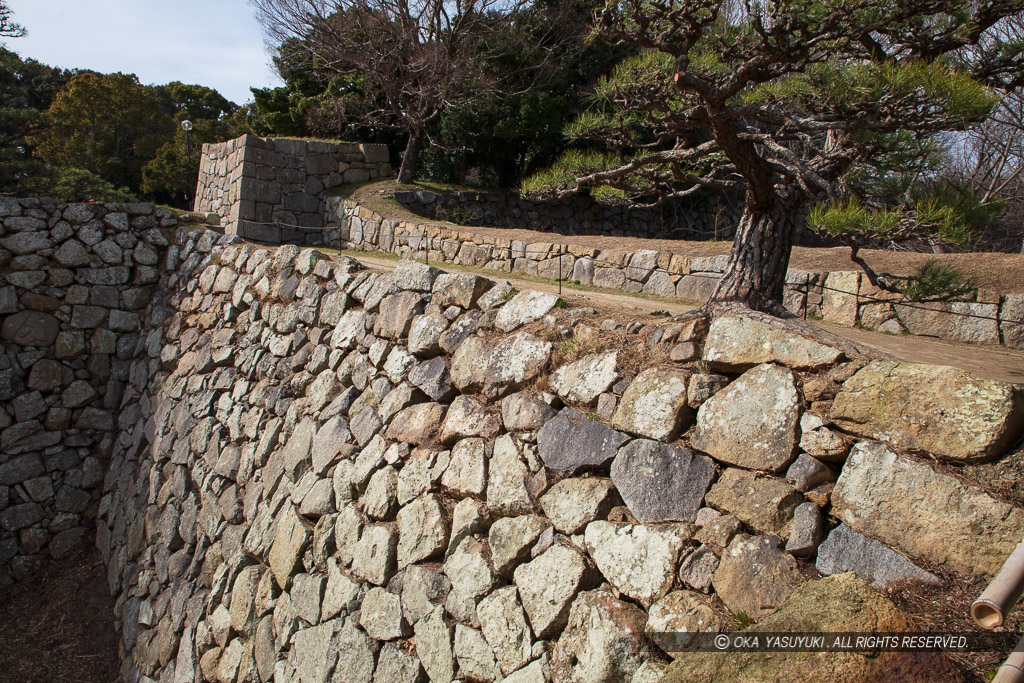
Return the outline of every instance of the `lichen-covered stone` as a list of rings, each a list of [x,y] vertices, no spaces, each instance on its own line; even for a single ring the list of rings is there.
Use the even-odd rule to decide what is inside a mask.
[[[726,654],[715,652],[688,653],[676,660],[666,673],[662,683],[687,683],[691,681],[810,680],[878,681],[895,680],[925,683],[938,680],[964,680],[958,668],[941,652],[883,652],[872,656],[842,650],[828,653],[812,652],[776,653],[769,659],[761,652],[730,652]],[[833,632],[863,632],[886,633],[919,632],[921,627],[907,614],[851,572],[807,583],[795,590],[785,604],[773,614],[745,630],[748,635],[794,632],[828,633]]]
[[[619,430],[661,441],[671,441],[692,423],[693,415],[687,400],[688,373],[660,368],[651,368],[640,373],[630,384],[624,393],[612,420],[613,426]]]
[[[715,591],[733,614],[743,613],[755,621],[769,614],[784,603],[791,593],[803,582],[795,560],[781,548],[782,540],[774,536],[751,536],[740,534],[733,539],[723,555],[713,580]]]
[[[793,372],[775,365],[760,365],[746,372],[738,379],[704,403],[698,411],[696,428],[690,440],[694,447],[725,463],[770,472],[779,472],[792,461],[798,440],[797,430],[800,414],[801,401],[797,392]]]
[[[770,534],[779,532],[792,516],[794,510],[803,500],[799,492],[784,481],[770,477],[762,477],[753,472],[736,468],[727,468],[705,496],[707,503],[721,510],[731,513],[752,529],[760,533]]]
[[[767,363],[777,363],[791,368],[805,370],[820,370],[837,362],[842,355],[839,350],[819,343],[788,330],[744,316],[736,315],[727,315],[714,318],[704,344],[703,357],[713,368],[733,372],[742,371],[757,365]]]
[[[1024,513],[1018,508],[993,497],[978,487],[968,485],[951,475],[938,472],[926,463],[897,455],[878,442],[861,442],[854,447],[832,495],[833,514],[855,530],[898,549],[913,559],[933,564],[942,564],[965,575],[983,574],[993,576],[1024,535]]]
[[[589,683],[615,683],[630,679],[650,655],[646,652],[647,644],[643,632],[646,621],[646,613],[635,605],[617,599],[607,592],[596,590],[580,593],[572,605],[567,624],[553,651],[551,666],[552,679],[558,681],[585,681]]]
[[[560,397],[569,403],[589,406],[595,403],[599,395],[606,391],[619,378],[616,369],[617,351],[588,355],[581,359],[560,367],[550,376],[549,384]]]
[[[1024,426],[1024,402],[1010,384],[993,380],[979,379],[957,368],[882,361],[873,361],[844,383],[832,406],[831,418],[839,428],[858,436],[885,441],[899,448],[924,450],[949,459],[966,462],[984,461],[1001,455],[1007,450]]]
[[[604,577],[620,591],[646,606],[663,597],[672,586],[678,558],[685,542],[692,536],[693,527],[685,524],[657,526],[618,524],[602,521],[595,521],[586,526],[585,541],[588,551]]]

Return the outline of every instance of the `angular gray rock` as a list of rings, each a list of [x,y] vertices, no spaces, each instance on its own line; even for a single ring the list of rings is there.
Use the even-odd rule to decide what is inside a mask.
[[[379,525],[372,525],[364,528],[358,542],[353,549],[352,573],[362,579],[376,585],[385,585],[394,574],[395,568],[397,539],[395,533],[385,526]]]
[[[354,622],[353,618],[348,618],[342,628],[335,634],[331,649],[337,653],[337,661],[333,680],[342,680],[348,683],[372,683],[375,666],[375,652],[378,645],[364,633]]]
[[[443,273],[436,278],[433,285],[432,303],[444,308],[451,306],[457,306],[463,309],[471,309],[482,294],[488,290],[492,284],[489,280],[476,275],[464,274]]]
[[[853,530],[846,523],[841,523],[829,533],[828,537],[818,548],[818,555],[815,566],[824,577],[852,570],[879,591],[885,591],[891,586],[908,582],[941,585],[941,580],[935,575],[920,568],[892,549]]]
[[[838,361],[842,354],[839,350],[819,343],[790,331],[740,315],[728,315],[715,318],[710,327],[704,346],[703,357],[716,370],[741,371],[762,363],[777,363],[794,369],[817,370],[827,367]]]
[[[844,467],[832,497],[833,514],[857,531],[882,542],[923,563],[943,564],[960,573],[994,575],[1024,535],[1024,511],[992,496],[980,487],[968,484],[952,475],[938,471],[927,463],[898,455],[876,442],[861,442],[854,447]]]
[[[510,516],[534,512],[535,502],[527,486],[529,471],[523,462],[516,444],[511,435],[506,434],[499,437],[495,442],[493,453],[489,466],[489,479],[487,485],[486,502],[491,511],[497,515]]]
[[[460,496],[481,496],[486,492],[487,478],[487,463],[491,449],[486,440],[477,438],[469,438],[458,441],[452,448],[450,462],[441,479],[441,485]]]
[[[797,557],[810,557],[815,555],[819,545],[824,537],[824,525],[819,508],[813,502],[807,502],[799,505],[794,509],[793,526],[786,545],[786,551]]]
[[[360,613],[360,624],[366,631],[369,636],[380,641],[394,640],[409,635],[410,630],[403,616],[400,596],[379,587],[373,587],[367,593],[362,602]]]
[[[516,393],[507,396],[501,401],[502,421],[506,430],[510,432],[519,431],[535,431],[539,429],[549,420],[556,415],[556,411],[547,404],[525,393]]]
[[[719,557],[707,546],[702,546],[687,554],[680,564],[678,575],[682,585],[703,593],[708,593],[712,585],[714,574],[720,564]]]
[[[450,372],[453,384],[462,391],[476,390],[482,388],[485,382],[488,365],[490,361],[491,346],[483,339],[479,337],[469,337],[459,345],[452,356],[450,368]]]
[[[620,449],[612,464],[611,477],[624,502],[639,522],[646,523],[673,521],[693,522],[715,475],[715,466],[711,459],[685,448],[666,445],[657,441],[638,439]]]
[[[570,408],[564,408],[557,416],[546,423],[536,435],[540,457],[549,468],[561,471],[574,472],[583,468],[600,467],[615,457],[619,448],[630,438],[626,435],[615,431],[601,423],[589,419],[579,412]]]
[[[444,563],[444,570],[451,581],[453,589],[458,592],[461,596],[477,600],[490,592],[496,582],[496,578],[489,562],[485,555],[485,545],[480,541],[471,537],[466,537],[460,544],[448,557]]]
[[[437,496],[427,494],[412,501],[398,512],[399,539],[398,544],[398,565],[400,569],[406,566],[442,553],[447,546],[449,537],[449,522],[443,506]]]
[[[737,468],[727,468],[706,495],[707,503],[721,510],[731,513],[753,530],[765,534],[778,533],[791,518],[794,510],[803,500],[802,495],[784,481],[771,477],[759,476],[755,473]]]
[[[444,316],[435,314],[426,314],[415,317],[412,322],[409,333],[408,348],[409,352],[417,356],[424,357],[434,356],[441,353],[440,339],[450,323]]]
[[[414,317],[423,311],[424,303],[421,295],[412,291],[402,291],[385,297],[380,303],[379,310],[374,326],[374,335],[389,339],[401,339],[407,337]]]
[[[408,622],[414,624],[431,613],[436,606],[443,605],[451,589],[451,582],[443,573],[420,565],[411,565],[406,568],[402,581],[401,600],[403,612]]]
[[[532,634],[522,607],[518,599],[517,586],[507,586],[493,592],[479,603],[477,610],[483,634],[491,648],[502,673],[509,674],[521,667],[532,659]]]
[[[490,646],[480,630],[457,624],[455,630],[454,654],[458,662],[460,675],[471,680],[489,682],[495,680],[501,675]]]
[[[991,459],[1004,453],[1024,427],[1024,401],[1009,383],[977,378],[957,368],[881,361],[874,361],[848,379],[832,405],[831,418],[844,431],[866,438],[882,440],[902,449],[921,449],[956,461],[977,462]]]
[[[805,454],[800,454],[787,471],[785,477],[798,491],[805,492],[810,490],[821,484],[835,481],[836,476],[828,466]]]
[[[414,630],[417,646],[417,654],[425,671],[432,682],[449,683],[455,676],[455,662],[452,650],[452,632],[445,620],[443,607],[438,606],[427,616],[423,618],[415,624]]]
[[[552,681],[585,681],[589,683],[616,683],[630,679],[648,657],[644,628],[647,618],[645,611],[634,605],[617,599],[606,591],[595,590],[580,593],[572,605],[567,624],[553,651],[551,666]]]
[[[488,543],[495,572],[500,575],[508,575],[520,563],[529,557],[530,550],[541,534],[549,525],[545,519],[537,515],[524,515],[524,516],[504,518],[495,521],[489,530]]]
[[[680,590],[668,594],[661,600],[651,606],[645,631],[657,645],[671,655],[682,654],[687,643],[687,635],[697,633],[720,632],[725,628],[725,621],[715,610],[709,597],[692,591]]]
[[[373,683],[423,683],[425,676],[419,659],[415,656],[407,653],[393,644],[385,642],[380,652],[374,676]]]
[[[438,268],[420,262],[407,259],[403,259],[397,264],[393,273],[395,286],[400,290],[410,290],[422,292],[430,292],[436,279],[442,272]]]
[[[434,401],[443,401],[449,398],[453,393],[452,382],[443,358],[437,357],[414,367],[409,374],[408,379],[410,383],[418,388]]]
[[[483,376],[483,382],[489,394],[498,395],[506,391],[520,388],[540,374],[546,366],[553,350],[552,344],[526,332],[522,332],[510,336],[501,342],[491,350]],[[468,340],[463,345],[472,341]]]
[[[444,422],[441,427],[441,441],[445,444],[451,444],[458,440],[467,438],[476,437],[491,439],[498,435],[500,425],[497,419],[488,413],[484,405],[470,396],[460,395],[455,398],[448,409]]]
[[[311,534],[296,513],[292,505],[286,504],[285,509],[280,513],[274,538],[268,557],[268,563],[276,581],[279,587],[283,589],[287,588],[291,578],[299,564],[302,554],[310,540]]]

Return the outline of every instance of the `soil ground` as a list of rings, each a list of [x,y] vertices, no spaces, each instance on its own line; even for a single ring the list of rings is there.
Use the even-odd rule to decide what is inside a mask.
[[[114,600],[109,594],[105,569],[97,551],[89,545],[64,559],[51,562],[43,572],[28,580],[0,588],[0,683],[112,683],[119,680],[118,636],[114,622]]]

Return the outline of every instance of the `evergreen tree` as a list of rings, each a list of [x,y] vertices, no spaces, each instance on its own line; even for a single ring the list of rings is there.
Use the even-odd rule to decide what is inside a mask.
[[[852,224],[837,219],[846,209],[843,198],[863,196],[924,169],[930,157],[929,139],[939,131],[961,130],[984,119],[1002,91],[1024,83],[1024,54],[1018,41],[1004,41],[993,27],[1024,9],[1022,0],[977,3],[970,0],[785,0],[738,3],[718,0],[611,0],[601,14],[599,31],[605,38],[643,50],[597,86],[592,109],[569,128],[577,138],[595,141],[594,149],[571,153],[551,170],[531,179],[524,188],[540,195],[561,195],[599,187],[644,202],[714,191],[739,193],[746,202],[726,270],[708,305],[729,301],[778,314],[794,234],[810,206],[824,202],[833,209],[818,211],[819,227],[841,233]]]

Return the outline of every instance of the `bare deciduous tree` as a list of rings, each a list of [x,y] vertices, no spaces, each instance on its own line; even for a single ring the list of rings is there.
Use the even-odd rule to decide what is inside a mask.
[[[542,48],[547,37],[530,46],[516,41],[509,30],[517,14],[529,7],[532,0],[250,0],[266,35],[268,46],[293,68],[306,68],[373,80],[377,105],[362,112],[369,124],[393,126],[409,134],[398,177],[399,183],[410,183],[429,126],[452,101],[502,86],[488,68],[490,61],[510,57],[523,50]],[[552,17],[552,37],[559,31],[557,17]]]

